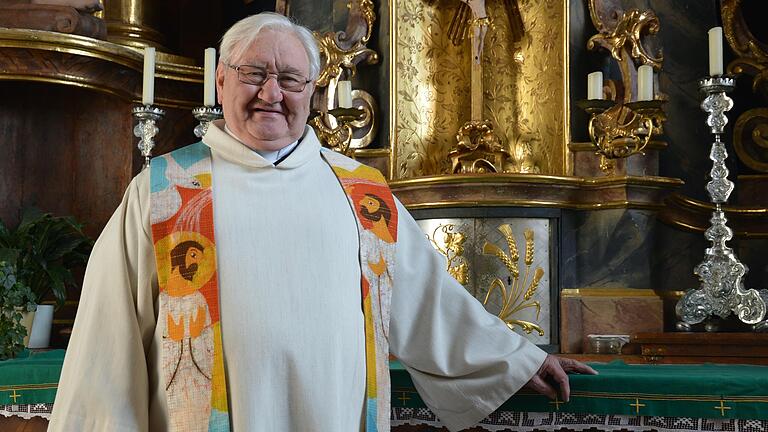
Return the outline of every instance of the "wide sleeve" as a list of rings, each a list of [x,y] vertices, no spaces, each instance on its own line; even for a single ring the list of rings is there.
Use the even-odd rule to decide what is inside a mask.
[[[402,363],[409,372],[422,399],[449,430],[456,431],[472,426],[490,414],[523,386],[536,373],[546,357],[546,353],[525,339],[510,331],[499,318],[487,312],[482,305],[445,271],[445,258],[433,248],[416,222],[398,201],[399,220],[395,278],[391,301],[390,350]]]
[[[150,395],[147,362],[147,358],[155,327],[154,301],[157,295],[156,273],[151,238],[149,234],[148,192],[148,169],[131,181],[122,201],[96,242],[88,263],[72,335],[66,354],[48,431],[148,431]]]

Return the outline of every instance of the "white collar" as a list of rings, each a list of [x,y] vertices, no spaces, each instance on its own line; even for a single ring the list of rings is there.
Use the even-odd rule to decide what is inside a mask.
[[[278,161],[283,158],[291,152],[298,145],[299,139],[293,142],[280,149],[275,151],[265,150],[260,150],[250,149],[262,157],[270,163],[274,164]],[[225,123],[224,128],[225,132],[238,141],[243,142]]]
[[[319,153],[322,147],[310,125],[305,125],[304,135],[298,140],[293,149],[286,148],[286,157],[280,164],[275,165],[248,147],[236,138],[225,131],[225,123],[222,119],[211,122],[205,134],[202,139],[204,144],[216,151],[218,155],[233,163],[254,168],[267,168],[283,170],[298,168],[314,158],[319,157]]]

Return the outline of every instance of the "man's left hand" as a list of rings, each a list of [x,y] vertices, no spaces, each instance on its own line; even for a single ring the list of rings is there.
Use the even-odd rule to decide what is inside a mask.
[[[576,373],[597,375],[599,373],[587,365],[575,360],[556,356],[549,354],[538,371],[529,381],[524,387],[546,396],[553,400],[557,399],[557,391],[553,385],[558,386],[560,390],[562,401],[568,402],[570,397],[570,392],[569,379],[567,373]]]

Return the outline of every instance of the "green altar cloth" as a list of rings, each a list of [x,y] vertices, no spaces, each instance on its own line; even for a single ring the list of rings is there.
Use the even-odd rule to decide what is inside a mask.
[[[552,401],[543,396],[523,391],[515,395],[501,406],[500,411],[535,412],[560,412],[671,417],[757,419],[768,420],[768,366],[706,364],[700,365],[628,365],[621,361],[615,361],[607,364],[590,364],[600,375],[570,375],[571,391],[570,402]],[[420,408],[425,406],[415,389],[410,377],[399,362],[392,362],[390,366],[392,381],[392,407]]]
[[[627,365],[619,360],[606,364],[591,364],[600,374],[596,376],[582,375],[570,375],[571,399],[569,403],[549,400],[543,396],[523,391],[515,395],[502,405],[499,411],[534,412],[556,412],[676,417],[768,420],[768,366],[702,364],[704,365]],[[64,349],[41,352],[23,352],[18,358],[0,362],[0,405],[23,404],[53,404],[64,356]],[[416,391],[410,376],[399,362],[394,361],[389,365],[392,381],[392,408],[424,408],[425,404]]]
[[[56,350],[40,352],[32,352],[25,350],[15,359],[0,361],[0,405],[20,404],[53,403],[62,367],[65,350]]]

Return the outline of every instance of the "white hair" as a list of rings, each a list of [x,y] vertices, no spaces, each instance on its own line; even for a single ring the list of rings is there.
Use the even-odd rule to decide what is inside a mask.
[[[320,54],[318,45],[311,31],[305,27],[293,22],[288,18],[282,15],[270,12],[265,12],[244,18],[233,25],[223,36],[220,47],[220,61],[229,64],[233,58],[239,57],[253,42],[259,32],[266,29],[287,31],[293,33],[303,45],[307,54],[309,62],[309,79],[314,81],[320,74]]]

